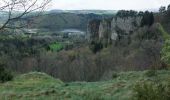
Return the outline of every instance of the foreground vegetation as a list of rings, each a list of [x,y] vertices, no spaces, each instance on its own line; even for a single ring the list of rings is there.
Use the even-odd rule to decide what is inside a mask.
[[[55,79],[43,73],[35,72],[30,73],[19,76],[18,76],[12,81],[6,83],[0,84],[0,99],[3,100],[36,100],[130,100],[134,99],[147,100],[158,100],[159,96],[164,96],[166,98],[161,97],[161,98],[164,98],[162,100],[168,100],[170,98],[165,94],[170,92],[166,86],[168,86],[168,82],[170,74],[170,71],[164,70],[160,70],[162,71],[149,71],[127,72],[117,73],[113,72],[111,81],[91,82],[82,82],[64,83],[61,81],[57,79]],[[161,95],[157,95],[156,93],[160,94],[161,93],[163,94]]]

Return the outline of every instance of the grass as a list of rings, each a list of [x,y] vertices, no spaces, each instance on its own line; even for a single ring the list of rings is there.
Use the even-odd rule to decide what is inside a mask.
[[[164,30],[163,26],[159,23],[158,22],[159,27],[159,31],[162,33],[163,37],[165,40],[170,39],[170,35]]]
[[[13,81],[2,84],[0,84],[0,100],[132,100],[133,95],[134,95],[133,91],[133,87],[136,85],[134,84],[145,81],[149,81],[166,83],[169,78],[170,74],[170,71],[163,70],[159,70],[161,71],[158,71],[154,74],[150,76],[146,75],[151,72],[150,71],[126,72],[118,73],[117,77],[110,80],[111,81],[90,82],[78,82],[64,83],[61,81],[57,79],[55,79],[43,73],[34,72],[26,74],[16,77]]]
[[[170,35],[166,32],[161,24],[157,24],[159,25],[159,30],[162,34],[164,39],[164,44],[161,52],[162,56],[161,54],[161,60],[165,62],[167,65],[168,67],[170,64]]]
[[[58,42],[51,44],[49,46],[50,50],[55,51],[61,51],[59,50],[63,49],[63,45],[60,43],[56,43]]]

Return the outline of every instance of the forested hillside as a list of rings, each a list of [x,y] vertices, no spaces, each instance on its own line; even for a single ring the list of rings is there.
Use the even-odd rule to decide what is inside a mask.
[[[29,17],[29,16],[24,19],[26,20],[22,19],[27,22],[29,26],[27,27],[31,28],[46,29],[48,29],[50,31],[56,31],[66,29],[79,29],[85,31],[86,31],[88,22],[93,19],[99,19],[113,17],[113,15],[109,14],[104,15],[100,15],[93,13],[82,14],[80,13],[73,13],[69,12],[63,13],[65,12],[57,13],[54,12],[46,14],[36,17],[34,16]]]

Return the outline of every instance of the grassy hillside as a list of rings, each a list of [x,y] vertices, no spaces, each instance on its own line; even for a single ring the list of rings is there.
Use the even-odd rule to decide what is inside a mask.
[[[115,72],[113,75],[113,79],[109,81],[101,82],[82,82],[64,83],[59,80],[53,78],[43,73],[39,73],[35,72],[22,75],[17,77],[12,81],[7,83],[1,84],[0,85],[0,100],[131,100],[134,94],[133,89],[135,84],[139,82],[147,81],[166,83],[169,78],[170,74],[170,71],[169,71],[161,70],[163,71],[158,71],[153,73],[153,71],[149,71],[129,72],[124,72],[116,74]]]

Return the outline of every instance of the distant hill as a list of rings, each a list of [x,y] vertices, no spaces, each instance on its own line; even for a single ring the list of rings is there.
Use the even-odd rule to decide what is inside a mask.
[[[54,10],[56,9],[50,11],[47,13],[69,13],[82,14],[92,14],[90,13],[96,14],[100,14],[98,15],[105,14],[109,14],[113,15],[117,13],[117,10]]]
[[[56,31],[70,28],[77,29],[81,30],[86,31],[88,22],[91,20],[96,19],[111,18],[114,16],[109,14],[105,15],[107,14],[100,15],[92,13],[84,14],[82,14],[78,12],[73,13],[67,12],[63,13],[63,12],[61,13],[57,13],[53,11],[53,12],[48,13],[44,14],[41,16],[35,17],[37,16],[31,16],[23,19],[28,22],[29,28],[34,28],[47,29],[52,31]]]
[[[69,28],[73,28],[78,29],[85,31],[87,29],[87,25],[90,20],[95,19],[102,19],[106,17],[107,18],[113,17],[115,15],[116,11],[108,10],[52,10],[50,11],[46,11],[41,15],[37,16],[37,14],[38,12],[31,13],[28,15],[23,17],[21,20],[22,21],[26,22],[28,26],[28,28],[35,28],[46,29],[51,31],[55,30],[56,31],[65,29]],[[7,14],[9,13],[5,12],[0,12],[0,19],[1,17],[0,23],[4,22],[8,15]],[[16,15],[21,13],[19,12],[17,12],[13,14]],[[18,24],[18,21],[17,22]]]

